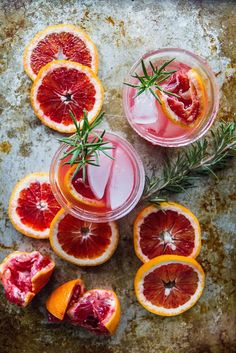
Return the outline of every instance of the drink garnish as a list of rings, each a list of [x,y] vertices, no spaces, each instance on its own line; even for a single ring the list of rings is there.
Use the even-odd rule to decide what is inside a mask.
[[[150,92],[161,105],[162,103],[155,91],[159,91],[169,96],[173,96],[179,98],[177,94],[164,90],[162,86],[159,85],[166,80],[177,71],[175,70],[166,71],[166,67],[176,59],[174,57],[170,60],[166,61],[159,67],[155,67],[154,65],[150,60],[149,63],[152,71],[149,75],[143,59],[141,59],[141,63],[143,75],[139,75],[136,71],[132,77],[138,79],[139,84],[133,84],[124,82],[124,84],[133,88],[137,89],[137,92],[134,98],[138,97],[140,95],[144,92]]]
[[[221,122],[215,131],[211,131],[211,144],[208,138],[205,138],[192,144],[187,150],[183,150],[177,154],[176,158],[173,159],[167,158],[164,164],[162,177],[157,177],[154,175],[151,177],[146,176],[146,185],[142,200],[146,200],[153,203],[158,204],[162,201],[166,201],[167,193],[177,193],[185,191],[188,187],[193,187],[196,179],[201,175],[212,175],[216,176],[215,171],[220,170],[226,167],[229,160],[235,155],[236,149],[236,121],[231,122]]]
[[[78,122],[75,117],[72,111],[70,111],[70,114],[74,124],[75,124],[76,130],[75,134],[69,137],[60,138],[59,141],[64,143],[69,146],[69,150],[66,151],[61,159],[70,158],[63,164],[72,166],[77,165],[73,174],[73,178],[75,178],[78,172],[82,169],[82,177],[84,182],[86,178],[86,166],[90,164],[91,165],[99,167],[99,152],[103,153],[109,158],[114,159],[107,151],[113,149],[113,148],[108,141],[104,141],[104,137],[106,130],[103,130],[101,134],[97,134],[94,130],[101,122],[105,113],[103,112],[98,115],[93,122],[89,124],[87,113],[84,109],[83,113],[85,118]],[[91,140],[91,135],[93,136]]]

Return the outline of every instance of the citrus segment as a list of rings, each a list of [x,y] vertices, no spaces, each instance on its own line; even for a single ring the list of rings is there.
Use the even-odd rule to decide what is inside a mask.
[[[143,307],[154,314],[166,316],[172,316],[177,315],[191,308],[197,301],[200,297],[204,289],[205,277],[202,267],[194,259],[176,255],[162,255],[153,259],[141,266],[136,275],[135,280],[135,291],[138,300]]]
[[[49,313],[54,317],[60,320],[63,320],[67,310],[69,306],[73,305],[78,299],[79,297],[83,295],[85,291],[85,287],[83,281],[80,279],[77,279],[66,282],[54,290],[49,297],[46,303],[46,307]]]
[[[25,307],[31,302],[34,297],[48,282],[54,270],[55,264],[49,257],[44,257],[37,251],[29,253],[16,251],[5,258],[5,259],[0,266],[0,279],[4,287],[7,300],[14,304],[16,304]]]
[[[113,335],[119,323],[120,319],[120,303],[118,298],[114,292],[110,290],[98,289],[94,289],[89,291],[88,291],[80,298],[78,302],[71,306],[67,313],[72,322],[96,334],[101,335]]]
[[[46,173],[32,173],[27,176],[17,183],[12,193],[9,204],[9,216],[13,225],[18,231],[27,236],[39,239],[48,238],[49,236],[49,232],[50,224],[55,215],[60,209],[60,207],[52,193],[49,181],[49,175]]]
[[[102,200],[97,199],[89,184],[87,177],[85,181],[83,181],[83,174],[82,169],[78,172],[75,178],[73,176],[77,165],[75,165],[70,168],[66,174],[65,179],[65,187],[66,191],[68,194],[68,196],[72,196],[76,201],[80,202],[80,203],[99,208],[104,208],[106,203]]]
[[[80,220],[67,213],[63,210],[58,212],[51,224],[50,235],[50,241],[53,249],[57,254],[59,256],[68,261],[80,266],[93,266],[101,264],[109,260],[115,251],[118,243],[119,234],[117,224],[114,222],[100,223],[92,223]]]
[[[99,113],[101,109],[103,101],[103,89],[100,81],[91,69],[87,67],[77,63],[64,60],[56,60],[41,68],[33,84],[31,91],[31,103],[36,115],[44,124],[53,129],[65,133],[72,133],[76,131],[75,126],[69,112],[73,113],[77,121],[83,119],[84,109],[88,114],[88,121],[91,123]]]
[[[186,256],[195,258],[199,254],[201,247],[201,231],[199,222],[195,215],[191,211],[179,204],[171,202],[163,202],[156,206],[148,206],[141,211],[135,220],[133,229],[134,239],[134,246],[136,254],[140,259],[141,261],[146,262],[157,256],[171,254]]]
[[[87,34],[76,26],[64,24],[50,26],[36,34],[36,35],[26,48],[24,54],[24,67],[26,72],[33,81],[35,79],[40,69],[51,61],[62,59],[77,62],[91,68],[96,73],[98,69],[98,55],[96,47]]]
[[[173,74],[167,83],[163,84],[163,88],[167,91],[175,94],[180,97],[171,96],[164,93],[158,94],[162,102],[162,108],[165,114],[171,121],[184,127],[193,127],[202,119],[205,114],[206,110],[206,94],[203,82],[201,77],[198,72],[194,69],[190,69],[189,71],[180,70]]]

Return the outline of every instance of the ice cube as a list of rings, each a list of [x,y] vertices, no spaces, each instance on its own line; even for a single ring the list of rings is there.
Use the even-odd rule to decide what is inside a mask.
[[[110,176],[112,164],[113,164],[113,160],[101,152],[99,154],[99,167],[91,165],[88,165],[87,169],[88,179],[89,184],[92,191],[96,197],[99,200],[103,198],[106,187],[107,184]],[[113,157],[114,152],[114,148],[106,151],[107,153]],[[113,147],[111,143],[110,143],[106,145],[109,147]]]
[[[154,96],[149,92],[145,92],[135,98],[134,99],[134,104],[132,108],[132,113],[134,122],[138,124],[148,124],[155,123],[157,120],[158,113],[156,105],[156,100]]]
[[[129,157],[126,153],[122,148],[118,146],[115,151],[115,159],[112,170],[111,177],[108,187],[108,198],[111,209],[113,210],[123,205],[130,195],[132,191],[134,184],[134,175],[132,162]]]

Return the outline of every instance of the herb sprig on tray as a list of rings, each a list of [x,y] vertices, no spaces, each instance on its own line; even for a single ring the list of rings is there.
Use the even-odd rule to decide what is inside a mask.
[[[85,110],[83,113],[84,116],[82,120],[78,122],[75,117],[72,111],[70,111],[71,117],[76,128],[75,134],[69,137],[60,138],[59,141],[64,143],[68,145],[69,149],[64,154],[61,159],[70,158],[63,164],[67,164],[71,166],[77,165],[72,178],[75,178],[79,171],[82,169],[82,177],[85,182],[86,176],[86,166],[90,164],[91,165],[99,167],[99,154],[100,152],[104,154],[109,158],[114,159],[107,151],[114,148],[110,145],[108,147],[109,141],[104,141],[104,137],[106,130],[103,130],[99,136],[94,130],[101,122],[105,113],[103,112],[99,114],[93,122],[89,124],[87,112]],[[91,140],[91,135],[94,136]]]
[[[173,96],[179,98],[179,96],[178,95],[168,91],[164,90],[162,86],[160,86],[160,84],[169,78],[172,74],[176,72],[176,70],[166,71],[166,67],[172,62],[176,59],[174,57],[172,60],[166,61],[159,67],[155,67],[151,61],[149,61],[150,66],[152,71],[149,75],[143,59],[141,59],[141,63],[143,74],[144,75],[140,75],[137,73],[130,75],[134,78],[138,79],[139,83],[140,84],[133,84],[126,82],[124,82],[124,84],[133,88],[137,89],[137,92],[134,98],[138,97],[140,95],[144,92],[145,92],[149,91],[156,99],[161,105],[162,103],[159,97],[155,91],[159,90],[160,91],[170,96]]]
[[[146,200],[153,203],[158,203],[167,199],[168,193],[177,193],[185,191],[188,187],[193,187],[196,179],[201,175],[207,175],[211,174],[215,176],[215,171],[222,169],[226,166],[229,159],[235,155],[236,149],[236,121],[227,123],[223,121],[216,130],[211,132],[211,139],[205,138],[192,144],[187,150],[180,151],[174,160],[167,159],[164,163],[163,175],[160,179],[154,176],[150,177],[146,177],[146,182],[145,189],[142,200]]]

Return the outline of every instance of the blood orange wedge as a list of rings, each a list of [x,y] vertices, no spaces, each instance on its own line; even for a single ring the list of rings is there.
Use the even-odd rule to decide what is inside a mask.
[[[36,115],[44,124],[53,129],[65,133],[74,133],[76,129],[70,114],[70,111],[74,113],[75,118],[79,121],[83,118],[83,111],[86,110],[88,114],[88,121],[91,123],[99,113],[101,109],[103,101],[103,88],[100,81],[91,69],[78,63],[64,60],[58,60],[50,63],[43,67],[39,72],[33,84],[31,91],[31,103]]]
[[[15,228],[24,235],[38,239],[49,238],[49,232],[50,224],[55,215],[60,209],[60,207],[52,193],[49,181],[49,175],[46,173],[32,173],[27,176],[17,183],[12,193],[9,204],[9,216],[12,223]]]
[[[119,235],[117,223],[113,222],[101,223],[92,223],[83,221],[68,214],[64,210],[60,210],[52,221],[50,231],[50,240],[52,248],[57,254],[59,256],[65,260],[80,266],[95,266],[103,263],[109,260],[115,251],[118,244]]]
[[[82,173],[83,175],[82,169],[79,171],[75,178],[73,178],[74,173],[77,166],[78,165],[75,165],[70,168],[66,174],[64,184],[65,189],[69,197],[73,197],[74,200],[86,205],[91,206],[98,208],[103,208],[106,206],[104,200],[98,199],[97,198],[91,188],[87,178],[84,182],[82,176]],[[101,167],[94,167],[98,169]]]
[[[146,262],[157,256],[171,254],[186,256],[195,258],[199,254],[201,247],[201,231],[199,222],[195,215],[191,211],[179,204],[171,202],[162,202],[158,207],[152,205],[145,208],[140,212],[135,221],[133,230],[134,238],[134,246],[136,254],[140,259],[141,261]]]
[[[49,313],[54,317],[60,320],[63,320],[65,316],[67,309],[71,306],[76,302],[78,301],[79,297],[83,295],[85,292],[85,287],[83,281],[80,279],[77,279],[66,282],[54,290],[51,294],[47,300],[46,305],[46,307]]]
[[[191,308],[197,301],[200,297],[204,289],[205,279],[204,271],[198,262],[194,259],[176,255],[163,255],[157,257],[142,265],[135,277],[135,290],[138,301],[145,309],[155,314],[165,316],[171,316],[178,315]]]
[[[119,300],[114,291],[110,290],[100,289],[94,289],[89,291],[88,291],[80,298],[78,302],[71,306],[67,313],[73,323],[78,325],[96,334],[101,335],[113,335],[115,332],[120,320],[120,313],[121,313]]]
[[[24,55],[24,67],[26,72],[33,81],[41,68],[50,62],[60,59],[74,61],[89,67],[96,73],[98,69],[98,55],[96,47],[87,34],[76,26],[64,24],[50,26],[35,35],[25,50]]]
[[[37,250],[30,253],[16,251],[6,257],[0,266],[0,279],[4,287],[7,300],[14,304],[25,307],[31,302],[34,297],[48,282],[54,270],[55,264],[49,257],[41,255]]]
[[[178,95],[179,97],[170,96],[163,93],[159,94],[162,102],[162,108],[165,114],[172,122],[180,125],[183,127],[192,127],[196,125],[204,117],[206,110],[207,99],[206,98],[206,93],[203,81],[199,73],[195,69],[191,69],[186,72],[180,70],[173,74],[167,83],[162,86],[167,91]]]

